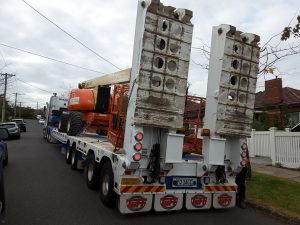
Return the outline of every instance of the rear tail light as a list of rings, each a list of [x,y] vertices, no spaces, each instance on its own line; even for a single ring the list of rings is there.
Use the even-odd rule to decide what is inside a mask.
[[[139,153],[135,153],[133,156],[133,160],[135,161],[139,161],[141,158],[141,154]]]
[[[140,151],[142,148],[142,144],[141,143],[137,143],[134,145],[134,149],[137,151]]]
[[[143,138],[143,133],[140,133],[140,132],[136,134],[135,137],[136,141],[141,141]]]

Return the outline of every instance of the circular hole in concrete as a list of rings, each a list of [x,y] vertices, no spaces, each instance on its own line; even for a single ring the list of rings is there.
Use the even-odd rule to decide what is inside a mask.
[[[230,82],[232,85],[236,85],[237,77],[236,76],[232,76],[230,80]]]
[[[236,52],[238,52],[238,47],[239,46],[235,45],[233,47],[234,52],[238,53]]]
[[[162,31],[166,31],[168,28],[168,22],[165,20],[163,20],[161,28]]]
[[[171,28],[171,32],[176,35],[180,35],[182,31],[182,26],[177,24],[173,23]]]
[[[156,57],[154,61],[154,65],[158,68],[161,69],[162,68],[164,64],[164,60],[160,57]]]
[[[167,79],[166,83],[166,87],[169,89],[173,89],[175,85],[175,83],[173,79],[169,78],[170,79]]]
[[[246,101],[246,95],[244,94],[240,94],[239,97],[239,102],[241,103],[245,103]]]
[[[159,40],[158,38],[157,44],[157,48],[161,49],[159,50],[164,50],[166,46],[166,44],[165,40],[160,38]]]
[[[177,44],[173,43],[171,43],[170,46],[170,51],[173,53],[177,53],[179,49],[179,46]]]
[[[153,77],[152,78],[152,86],[157,87],[161,86],[161,82],[162,82],[161,78],[159,76],[155,76]]]
[[[235,94],[236,93],[233,92],[229,93],[228,98],[228,100],[233,101],[235,100]]]
[[[177,65],[175,61],[173,60],[172,60],[168,62],[168,69],[171,71],[175,71],[177,69]]]
[[[237,60],[233,60],[232,65],[233,68],[237,70],[239,67],[239,61]]]
[[[243,71],[245,73],[249,73],[250,67],[249,63],[243,63],[243,67],[242,65]]]
[[[248,82],[247,77],[246,79],[245,77],[241,79],[240,83],[241,87],[246,88],[248,86]]]

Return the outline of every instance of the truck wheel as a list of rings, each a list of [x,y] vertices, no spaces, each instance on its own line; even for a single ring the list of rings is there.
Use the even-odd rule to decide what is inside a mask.
[[[67,125],[67,134],[71,136],[76,136],[81,130],[83,126],[82,117],[82,113],[78,112],[70,112],[70,114]]]
[[[69,164],[71,163],[72,149],[70,146],[67,146],[66,152],[65,157],[66,155],[66,163]]]
[[[5,210],[5,194],[4,187],[4,183],[3,170],[2,172],[1,177],[0,181],[1,179],[0,190],[0,205],[1,203],[0,211],[2,214]]]
[[[5,157],[3,161],[3,167],[7,166],[8,164],[8,153],[7,144],[5,147],[4,153],[4,157]]]
[[[47,129],[43,128],[43,138],[46,139],[47,137],[46,130]]]
[[[75,149],[72,150],[71,159],[71,169],[73,170],[77,170],[78,158],[77,159],[78,155],[78,151]]]
[[[111,163],[109,162],[105,162],[101,169],[100,176],[100,187],[99,185],[100,193],[100,197],[103,204],[110,207],[114,206],[116,203],[116,194],[114,190],[114,178]]]
[[[86,159],[86,163],[84,171],[85,175],[85,178],[87,186],[91,189],[98,189],[99,187],[99,179],[100,175],[99,164],[95,161],[95,157],[94,153],[89,153]]]
[[[69,114],[66,114],[62,113],[60,119],[58,127],[58,130],[61,132],[67,132],[67,128],[69,116]]]

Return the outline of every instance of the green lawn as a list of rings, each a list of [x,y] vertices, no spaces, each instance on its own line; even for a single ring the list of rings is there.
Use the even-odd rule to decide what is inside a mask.
[[[247,195],[246,199],[249,201],[273,210],[275,210],[283,214],[294,217],[300,219],[300,182],[296,182],[267,175],[261,174],[253,171],[251,179],[247,181],[247,189],[246,193]]]

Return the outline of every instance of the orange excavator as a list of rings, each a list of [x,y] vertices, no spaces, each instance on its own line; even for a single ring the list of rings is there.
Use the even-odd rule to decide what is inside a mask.
[[[68,134],[68,135],[75,136],[84,131],[107,136],[117,150],[123,146],[126,115],[129,91],[130,69],[122,71],[79,83],[77,90],[76,88],[70,91],[68,102],[68,111],[61,116],[61,121],[59,124],[59,130]],[[183,124],[183,128],[176,132],[185,134],[184,143],[183,154],[189,154],[191,153],[202,154],[202,139],[198,138],[198,130],[202,127],[205,108],[205,99],[200,97],[192,96],[187,96]]]
[[[119,91],[123,93],[127,85],[119,85],[124,83],[128,83],[130,78],[130,69],[126,69],[118,72],[93,79],[82,82],[79,84],[77,89],[71,90],[68,101],[68,112],[62,115],[61,122],[59,125],[59,131],[65,132],[69,135],[74,136],[78,135],[81,131],[85,130],[87,132],[97,133],[101,135],[107,135],[110,127],[113,132],[116,127],[115,123],[119,121],[116,117],[116,104],[120,101]],[[111,95],[111,88],[113,88],[113,95]]]

